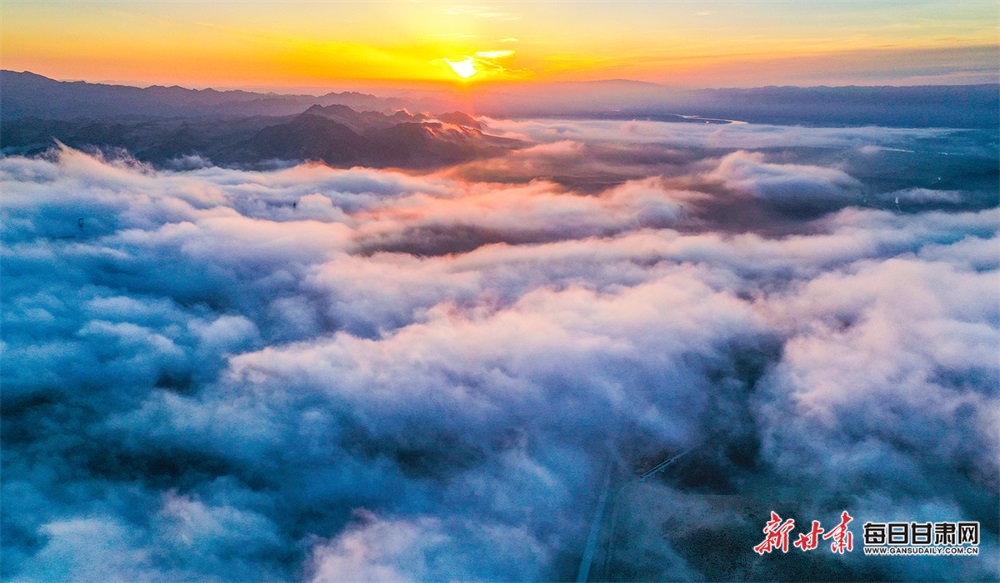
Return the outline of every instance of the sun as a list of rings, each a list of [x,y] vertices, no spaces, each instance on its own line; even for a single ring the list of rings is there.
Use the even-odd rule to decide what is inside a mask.
[[[474,75],[478,72],[475,66],[475,61],[473,57],[468,57],[460,61],[453,61],[449,59],[444,59],[446,63],[450,66],[455,73],[463,79],[467,79]]]

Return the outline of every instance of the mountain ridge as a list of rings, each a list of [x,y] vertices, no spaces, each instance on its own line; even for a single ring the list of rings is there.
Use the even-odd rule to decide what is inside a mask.
[[[377,111],[397,110],[410,105],[408,101],[396,98],[385,98],[353,91],[337,93],[333,92],[318,96],[295,94],[260,93],[241,90],[189,89],[175,85],[142,87],[74,81],[59,81],[28,71],[20,72],[0,69],[0,114],[5,119],[35,118],[65,120],[97,118],[246,117],[258,115],[276,116],[297,114],[313,104],[326,105],[338,104]]]
[[[168,168],[194,160],[231,167],[269,167],[276,163],[322,162],[337,167],[363,166],[429,169],[495,155],[528,145],[521,141],[490,135],[478,120],[462,112],[450,112],[435,116],[398,110],[390,114],[373,111],[358,111],[341,104],[322,105],[314,104],[296,115],[286,116],[143,118],[79,118],[71,120],[30,117],[7,119],[0,127],[0,153],[34,155],[48,150],[58,142],[77,149],[108,151],[123,149],[141,161]]]

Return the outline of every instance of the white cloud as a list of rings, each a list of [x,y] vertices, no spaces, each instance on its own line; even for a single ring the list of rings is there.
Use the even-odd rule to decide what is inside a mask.
[[[607,567],[653,579],[679,573],[692,578],[747,578],[725,546],[694,552],[700,537],[726,534],[748,553],[760,530],[750,509],[697,495],[723,493],[750,499],[774,485],[817,514],[850,502],[852,510],[909,520],[982,519],[996,480],[997,210],[973,205],[970,188],[874,187],[870,176],[812,151],[827,148],[849,158],[863,140],[890,147],[950,136],[944,131],[731,127],[721,131],[690,124],[547,122],[492,122],[545,142],[497,161],[489,170],[510,180],[463,179],[462,169],[426,175],[308,165],[265,173],[211,167],[159,172],[125,161],[104,161],[64,148],[49,159],[0,158],[3,186],[4,576],[15,581],[74,577],[82,580],[383,579],[572,579],[602,476],[609,464],[618,467],[618,518],[633,541]],[[602,170],[627,168],[630,174],[586,194],[552,180],[513,180],[518,171],[592,165],[600,145]],[[740,230],[726,217],[749,213],[763,202],[801,203],[802,196],[831,206],[811,217],[782,216]],[[689,464],[637,488],[632,470],[693,444]],[[820,559],[809,573],[861,579],[882,573],[861,560]],[[902,212],[865,208],[857,200],[891,194],[952,209]],[[967,561],[935,574],[989,578],[991,566]],[[669,164],[662,150],[628,151],[633,142],[670,141]],[[759,140],[787,150],[749,153],[740,149]],[[900,572],[917,578],[928,563],[917,558]]]

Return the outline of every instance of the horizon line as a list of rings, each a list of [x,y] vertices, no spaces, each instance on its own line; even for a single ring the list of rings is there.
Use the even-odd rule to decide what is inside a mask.
[[[381,89],[410,90],[465,91],[476,90],[486,92],[493,88],[508,89],[523,87],[556,86],[595,86],[615,83],[639,85],[647,88],[681,92],[690,91],[740,91],[760,89],[780,89],[785,88],[806,89],[887,88],[903,89],[907,88],[976,87],[1000,86],[1000,81],[973,83],[956,83],[882,84],[864,85],[860,84],[780,85],[774,84],[754,86],[699,86],[675,85],[625,78],[615,78],[575,81],[525,81],[484,81],[473,84],[464,84],[450,81],[379,79],[339,79],[326,86],[290,85],[256,85],[228,86],[167,84],[155,83],[147,85],[135,82],[114,80],[60,79],[26,69],[22,71],[0,68],[0,72],[32,75],[57,83],[79,83],[146,90],[158,88],[196,91],[237,92],[291,96],[298,95],[321,96],[338,93],[359,93],[358,89],[376,90]]]

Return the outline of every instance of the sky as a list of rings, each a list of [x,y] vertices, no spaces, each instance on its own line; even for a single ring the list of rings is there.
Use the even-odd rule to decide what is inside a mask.
[[[199,87],[294,88],[342,86],[352,83],[442,83],[476,87],[484,81],[512,82],[628,79],[691,87],[761,86],[775,84],[814,85],[894,85],[993,82],[997,76],[998,5],[991,0],[805,1],[700,2],[678,1],[648,2],[493,2],[489,3],[305,1],[290,2],[246,1],[53,2],[12,0],[3,2],[2,67],[31,71],[58,79]]]

